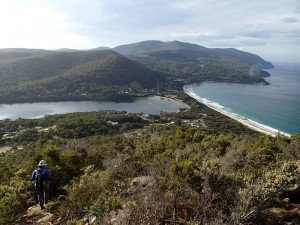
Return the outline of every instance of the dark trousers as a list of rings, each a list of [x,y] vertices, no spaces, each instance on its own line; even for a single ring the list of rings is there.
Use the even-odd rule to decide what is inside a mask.
[[[45,186],[43,190],[37,190],[37,193],[38,201],[41,207],[42,205],[43,207],[44,203],[46,204],[48,203],[49,195],[49,184],[45,184]]]

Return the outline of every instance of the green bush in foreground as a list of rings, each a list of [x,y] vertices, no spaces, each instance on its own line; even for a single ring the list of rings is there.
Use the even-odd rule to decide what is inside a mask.
[[[264,224],[264,210],[278,205],[280,193],[282,189],[295,184],[299,171],[299,159],[300,135],[295,135],[291,139],[280,137],[273,138],[263,135],[239,134],[204,128],[193,128],[183,125],[166,126],[155,121],[155,125],[146,128],[130,131],[121,129],[122,133],[110,133],[77,139],[64,139],[58,136],[53,139],[40,141],[24,142],[24,149],[20,150],[15,147],[13,151],[0,155],[0,224],[12,224],[33,202],[34,190],[29,181],[31,173],[36,167],[40,159],[45,159],[53,178],[50,185],[50,203],[47,209],[59,217],[69,216],[69,223],[74,223],[83,217],[79,212],[84,212],[85,216],[96,215],[98,224],[105,224],[112,211],[121,211],[125,214],[124,224],[227,224]],[[143,176],[150,177],[153,182],[150,186],[146,183],[134,192],[129,191],[132,179]],[[158,118],[164,121],[169,121],[169,114],[163,114]],[[126,122],[128,118],[123,114],[114,117]],[[139,121],[139,117],[133,116],[134,121]]]

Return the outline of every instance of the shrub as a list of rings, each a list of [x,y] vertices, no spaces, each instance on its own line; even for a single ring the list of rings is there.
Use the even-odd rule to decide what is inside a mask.
[[[240,189],[239,194],[239,201],[236,208],[233,212],[233,216],[237,221],[244,222],[252,218],[252,220],[257,220],[261,215],[262,210],[266,208],[271,207],[277,201],[280,194],[283,189],[295,184],[296,182],[299,171],[298,170],[299,166],[297,162],[291,162],[287,161],[279,163],[273,167],[278,167],[273,170],[267,170],[260,179],[252,180],[246,180],[244,187]]]
[[[109,214],[109,212],[117,210],[122,208],[121,199],[117,197],[113,196],[107,191],[103,191],[98,197],[94,204],[92,205],[91,209],[91,213],[95,216],[96,216],[98,221],[101,222],[101,221],[105,216]]]
[[[20,212],[24,212],[28,207],[31,202],[30,187],[30,182],[26,181],[25,182],[23,178],[15,177],[11,180],[11,181],[9,185],[1,185],[0,188],[0,224],[13,224],[17,217]]]

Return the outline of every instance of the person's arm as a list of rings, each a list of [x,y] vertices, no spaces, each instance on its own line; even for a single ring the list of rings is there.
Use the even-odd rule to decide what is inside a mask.
[[[51,176],[49,171],[47,170],[45,172],[47,184],[51,179]]]
[[[31,177],[30,181],[34,181],[36,176],[36,170],[34,170]]]

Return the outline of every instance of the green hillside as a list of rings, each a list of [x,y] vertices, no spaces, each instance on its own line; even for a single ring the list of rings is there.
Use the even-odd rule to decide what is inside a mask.
[[[113,111],[105,111],[52,115],[37,119],[0,120],[0,224],[83,224],[87,223],[102,224],[221,224],[225,225],[240,224],[300,224],[299,207],[300,135],[296,134],[290,138],[283,136],[272,137],[260,134],[194,100],[181,91],[171,93],[176,97],[191,107],[178,113],[161,113],[157,115],[147,115]],[[131,54],[135,51],[139,54],[123,56],[111,50],[99,51],[79,51],[11,50],[0,53],[0,102],[46,101],[115,98],[119,99],[127,95],[138,95],[141,90],[154,89],[159,81],[165,91],[175,88],[182,88],[183,83],[211,80],[234,82],[262,83],[263,79],[254,74],[250,77],[246,70],[260,71],[261,66],[268,67],[258,56],[245,54],[233,49],[217,49],[213,52],[204,47],[178,42],[167,43],[148,42],[156,51],[143,52],[143,43],[136,44]],[[50,200],[46,205],[46,209],[40,210],[35,200],[36,190],[29,178],[41,159],[45,159],[52,176],[50,183]]]
[[[193,59],[199,61],[202,59],[211,60],[216,62],[229,61],[236,61],[241,63],[245,63],[251,66],[253,65],[259,68],[264,69],[269,69],[274,67],[271,63],[264,60],[260,57],[254,54],[230,48],[218,49],[220,48],[208,48],[194,44],[177,41],[168,42],[156,41],[144,41],[142,42],[119,46],[114,48],[114,50],[120,53],[125,55],[146,56],[163,56],[167,57],[169,55],[172,59],[172,56],[182,59]]]
[[[0,49],[0,103],[51,101],[76,100],[128,100],[136,95],[156,93],[156,87],[159,83],[160,91],[165,92],[181,89],[183,84],[206,81],[212,81],[268,84],[263,78],[270,75],[261,68],[273,68],[272,64],[253,54],[233,49],[212,49],[193,44],[176,41],[169,42],[153,41],[146,41],[137,43],[119,46],[111,50],[102,50],[106,47],[87,51],[68,49],[59,49],[54,51],[27,49]]]
[[[186,112],[143,116],[139,114],[128,114],[124,112],[106,111],[53,115],[38,119],[0,120],[0,142],[6,146],[0,146],[0,161],[0,224],[42,224],[39,219],[45,219],[48,224],[81,224],[93,220],[95,224],[159,224],[220,224],[224,225],[243,224],[299,224],[299,203],[300,135],[295,135],[290,138],[281,136],[273,137],[256,133],[227,117],[214,111],[181,93],[181,99],[192,107]],[[50,183],[50,200],[45,210],[40,210],[34,198],[36,190],[29,178],[41,159],[46,160],[48,169],[53,177]]]
[[[21,54],[17,57],[8,59],[9,55],[5,58],[3,53],[3,60],[0,60],[0,80],[2,81],[0,85],[0,101],[5,102],[57,100],[62,100],[80,98],[99,98],[118,94],[129,87],[138,89],[145,88],[152,88],[156,86],[158,80],[164,80],[164,75],[147,68],[139,63],[131,60],[111,50],[99,51],[45,51],[38,54],[29,51],[27,55]]]
[[[256,55],[234,49],[220,49],[206,48],[195,44],[185,43],[177,41],[168,42],[154,41],[146,41],[127,45],[117,46],[114,50],[159,71],[166,73],[172,77],[184,79],[188,82],[197,82],[205,80],[224,81],[228,82],[261,83],[267,83],[260,77],[269,76],[269,74],[261,69],[273,68],[272,64],[264,60],[260,57]],[[250,71],[253,71],[250,77]]]
[[[5,60],[13,60],[21,58],[24,58],[36,55],[38,55],[42,54],[46,52],[45,50],[37,49],[29,49],[15,48],[12,48],[8,49],[0,49],[0,60],[1,62]]]
[[[144,55],[150,52],[171,51],[173,51],[181,49],[185,49],[194,50],[199,52],[203,52],[206,56],[210,51],[209,49],[195,44],[179,42],[179,41],[164,42],[160,41],[153,40],[151,41],[145,41],[131,44],[118,46],[114,48],[114,50],[122,54],[127,55]]]

